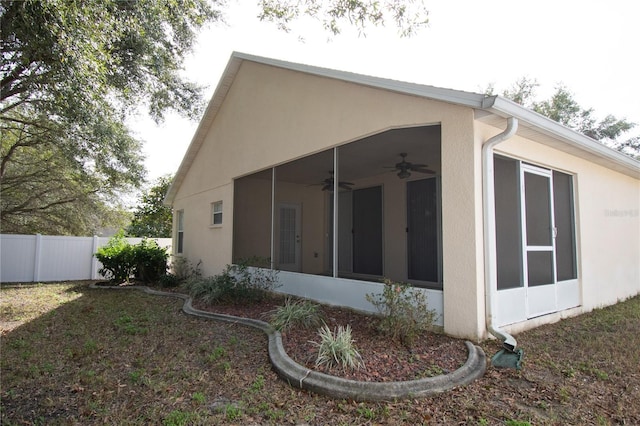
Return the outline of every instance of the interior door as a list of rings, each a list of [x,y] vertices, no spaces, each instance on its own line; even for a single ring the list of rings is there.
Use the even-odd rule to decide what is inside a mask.
[[[436,178],[430,178],[407,182],[407,237],[408,259],[408,279],[412,280],[434,283],[439,283],[438,267],[439,261],[438,238],[438,220],[437,183]]]
[[[381,276],[383,275],[383,240],[382,201],[382,186],[376,186],[376,187],[354,190],[352,203],[353,217],[352,223],[353,225],[353,273]]]
[[[279,224],[278,265],[278,269],[297,272],[301,271],[301,206],[298,204],[279,204]]]
[[[557,311],[556,289],[555,228],[553,211],[552,182],[552,175],[550,170],[538,168],[534,166],[523,164],[521,170],[521,181],[523,186],[521,191],[523,211],[522,217],[523,241],[523,272],[526,291],[527,305],[527,317],[530,318]]]

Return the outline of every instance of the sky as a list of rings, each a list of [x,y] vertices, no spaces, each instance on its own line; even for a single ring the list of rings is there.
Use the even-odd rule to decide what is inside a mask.
[[[559,84],[566,85],[582,108],[593,108],[599,118],[610,114],[639,124],[633,134],[640,134],[640,73],[637,65],[640,42],[640,2],[633,0],[548,0],[526,1],[500,0],[425,0],[429,13],[429,25],[410,38],[400,38],[395,27],[378,28],[368,27],[365,37],[346,27],[341,35],[333,36],[314,20],[304,20],[294,25],[289,33],[278,30],[274,24],[258,21],[257,0],[231,0],[225,11],[226,24],[214,24],[200,33],[194,52],[185,63],[184,76],[206,87],[205,98],[210,99],[233,51],[287,61],[434,86],[483,93],[491,83],[498,94],[523,77],[534,79],[540,84],[536,92],[539,99],[547,99]],[[159,126],[142,114],[127,122],[135,135],[144,142],[145,163],[150,181],[176,172],[199,123],[170,113]]]

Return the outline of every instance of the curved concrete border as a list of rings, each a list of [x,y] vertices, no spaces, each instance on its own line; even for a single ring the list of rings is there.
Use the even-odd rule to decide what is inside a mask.
[[[267,323],[262,321],[193,309],[191,297],[184,294],[154,290],[145,286],[97,286],[91,283],[90,288],[99,289],[136,289],[152,295],[181,298],[184,302],[182,309],[186,314],[231,323],[236,323],[262,330],[268,337],[268,349],[270,360],[275,371],[292,386],[340,399],[347,398],[359,401],[377,401],[430,396],[467,384],[483,376],[486,369],[486,358],[482,349],[468,341],[465,342],[469,354],[467,360],[463,366],[449,374],[409,381],[383,382],[368,382],[351,380],[326,374],[309,369],[297,363],[288,356],[284,349],[280,333]]]

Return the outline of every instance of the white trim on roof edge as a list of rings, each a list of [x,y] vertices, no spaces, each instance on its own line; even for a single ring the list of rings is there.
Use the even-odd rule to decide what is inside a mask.
[[[210,101],[164,200],[165,205],[172,205],[175,195],[204,140],[206,134],[214,120],[222,103],[228,92],[243,61],[248,61],[318,76],[340,80],[366,86],[450,103],[485,111],[504,118],[515,117],[524,125],[573,146],[579,150],[602,158],[605,163],[630,176],[640,179],[640,162],[614,150],[586,136],[505,98],[498,96],[488,96],[481,94],[370,76],[263,57],[237,52],[233,52],[225,70]]]

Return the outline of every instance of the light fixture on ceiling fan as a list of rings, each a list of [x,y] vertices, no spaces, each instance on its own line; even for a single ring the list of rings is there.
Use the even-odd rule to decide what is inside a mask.
[[[334,172],[330,170],[330,177],[326,178],[320,183],[315,185],[322,185],[322,191],[334,191]],[[355,184],[354,183],[342,181],[339,181],[338,186],[342,189],[348,190],[352,190],[351,186]]]
[[[402,161],[397,163],[393,166],[387,167],[393,169],[394,172],[397,171],[397,176],[401,179],[405,179],[411,176],[411,171],[416,172],[428,174],[435,174],[435,171],[428,169],[426,169],[427,165],[425,164],[416,164],[406,161],[407,153],[400,153]]]

